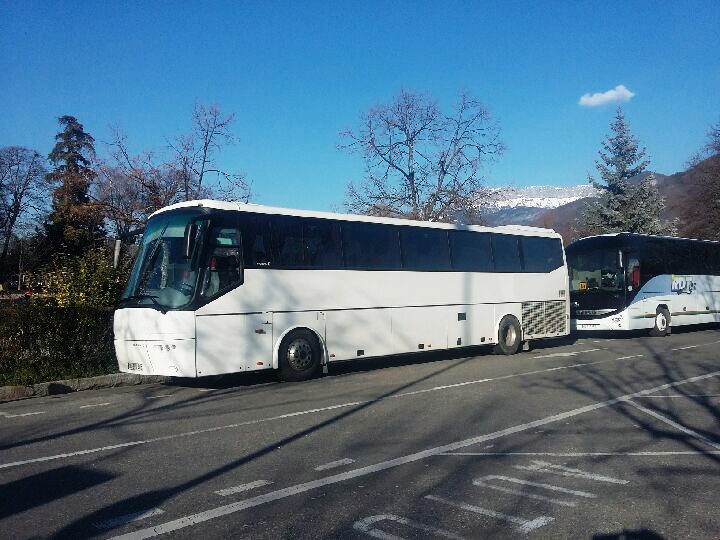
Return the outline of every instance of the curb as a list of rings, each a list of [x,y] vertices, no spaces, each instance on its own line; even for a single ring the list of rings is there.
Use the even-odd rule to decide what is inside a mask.
[[[54,381],[25,386],[6,386],[0,387],[0,403],[34,397],[41,397],[95,389],[146,384],[168,383],[172,378],[165,376],[148,376],[126,373],[115,373],[101,376]]]

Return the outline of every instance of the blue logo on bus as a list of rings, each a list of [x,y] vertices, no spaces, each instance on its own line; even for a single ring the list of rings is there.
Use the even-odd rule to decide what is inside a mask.
[[[696,289],[696,285],[694,281],[692,276],[672,275],[671,278],[671,291],[680,294],[690,294]]]

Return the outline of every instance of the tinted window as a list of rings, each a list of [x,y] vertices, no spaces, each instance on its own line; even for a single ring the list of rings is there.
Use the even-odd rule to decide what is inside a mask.
[[[328,220],[314,219],[304,220],[303,229],[304,261],[304,266],[308,267],[325,268],[343,268],[343,262],[340,223]]]
[[[437,229],[426,229],[415,227],[401,227],[400,232],[403,262],[403,268],[410,270],[451,270],[447,231]]]
[[[245,214],[240,217],[240,224],[243,240],[243,253],[245,268],[270,267],[275,266],[271,251],[270,226],[269,216],[262,214]]]
[[[707,245],[704,243],[696,242],[698,243],[691,243],[689,246],[691,265],[690,264],[691,273],[697,275],[709,274],[712,273],[710,269],[712,265],[709,251]]]
[[[271,218],[272,226],[272,233],[274,258],[276,266],[288,268],[301,267],[304,265],[302,236],[303,228],[301,218],[282,216],[274,216]]]
[[[346,267],[361,269],[400,269],[400,256],[398,228],[384,225],[354,222],[343,223],[343,239]]]
[[[707,244],[708,254],[708,263],[710,268],[709,273],[713,275],[720,275],[720,245],[716,244]]]
[[[555,238],[548,238],[524,236],[521,239],[524,272],[549,272],[563,266],[562,248],[560,240]]]
[[[522,272],[521,267],[518,241],[518,237],[511,235],[492,234],[492,239],[495,267],[495,271],[500,272]]]
[[[240,232],[234,227],[215,226],[210,230],[209,241],[209,253],[203,276],[203,283],[201,289],[201,295],[206,298],[211,298],[219,295],[242,283],[242,276]]]
[[[493,272],[493,264],[491,238],[490,233],[479,233],[467,231],[451,231],[450,236],[453,269],[460,271],[487,272]]]
[[[675,273],[686,273],[689,267],[687,244],[682,242],[672,242],[667,245],[667,252],[662,241],[656,240],[649,240],[642,245],[640,252],[640,274],[641,284],[645,283],[654,277],[660,275],[667,273],[666,258],[673,260],[676,265],[683,270]]]

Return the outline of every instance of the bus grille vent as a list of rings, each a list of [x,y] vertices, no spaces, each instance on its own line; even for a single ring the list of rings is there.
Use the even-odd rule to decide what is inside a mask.
[[[567,325],[566,302],[561,300],[559,301],[548,301],[524,302],[522,305],[522,323],[524,334],[528,336],[539,335],[566,333]]]

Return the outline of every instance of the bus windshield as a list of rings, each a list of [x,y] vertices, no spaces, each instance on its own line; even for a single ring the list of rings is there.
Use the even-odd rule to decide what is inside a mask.
[[[570,292],[580,292],[598,290],[613,292],[623,290],[624,286],[624,276],[621,268],[619,268],[617,251],[608,249],[595,249],[584,251],[575,249],[567,252],[567,260],[570,276]]]
[[[198,266],[196,254],[200,249],[204,231],[207,226],[207,220],[197,220],[202,214],[196,210],[186,210],[177,212],[165,212],[154,217],[148,222],[137,257],[132,269],[128,284],[121,298],[121,305],[125,307],[135,305],[159,308],[161,310],[182,308],[188,304],[194,296],[198,274]],[[185,258],[184,249],[184,240],[186,227],[191,221],[198,224],[194,253],[189,259]]]

